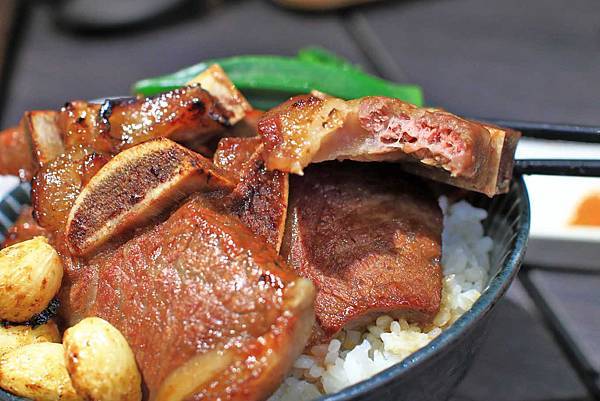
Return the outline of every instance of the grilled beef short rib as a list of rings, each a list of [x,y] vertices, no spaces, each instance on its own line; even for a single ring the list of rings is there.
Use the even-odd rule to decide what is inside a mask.
[[[0,142],[29,156],[0,158],[0,172],[19,172],[23,179],[33,175],[33,213],[39,225],[31,225],[30,212],[14,231],[15,240],[38,233],[48,236],[60,253],[65,266],[60,312],[65,322],[71,325],[88,316],[100,316],[116,326],[125,336],[133,350],[144,379],[145,398],[155,401],[210,400],[265,400],[277,388],[312,335],[312,342],[328,340],[343,328],[363,324],[382,312],[426,323],[438,312],[441,295],[441,213],[433,197],[418,180],[402,174],[397,167],[347,162],[308,166],[303,177],[289,178],[287,172],[299,172],[311,162],[347,157],[338,152],[355,133],[374,135],[385,142],[385,127],[378,127],[378,98],[348,102],[319,95],[299,97],[264,115],[249,113],[260,119],[262,137],[250,137],[257,131],[253,119],[235,134],[249,137],[221,139],[212,161],[163,137],[203,146],[205,139],[250,112],[248,104],[217,67],[198,77],[203,87],[193,85],[151,98],[108,102],[103,105],[72,101],[59,111],[27,112],[19,128],[0,133]],[[454,151],[473,138],[466,152],[447,165],[467,177],[473,168],[468,155],[488,134],[465,122],[467,137],[455,138]],[[362,160],[390,160],[369,148],[351,158]],[[321,142],[322,133],[337,134]],[[392,150],[396,156],[408,149]],[[292,149],[295,138],[303,139]],[[345,140],[339,133],[351,132]]]
[[[434,198],[421,182],[403,173],[394,165],[383,165],[330,162],[311,166],[305,170],[305,177],[293,176],[290,183],[290,203],[284,240],[281,253],[299,274],[313,281],[318,291],[315,306],[318,327],[313,336],[312,342],[322,341],[332,337],[343,328],[365,324],[382,312],[414,321],[428,322],[438,313],[441,300],[442,274],[440,265],[441,249],[442,213]]]
[[[148,228],[128,241],[104,250],[88,259],[65,258],[65,281],[61,295],[63,317],[72,324],[86,316],[100,316],[122,331],[133,350],[152,400],[264,400],[275,390],[306,343],[314,323],[313,299],[314,289],[310,281],[298,277],[276,253],[274,249],[257,237],[236,217],[222,207],[222,193],[217,192],[194,195],[163,222]]]
[[[397,99],[382,97],[366,97],[347,101],[317,93],[294,97],[266,113],[258,123],[258,129],[266,146],[267,168],[299,174],[311,163],[332,160],[379,161],[401,162],[404,169],[412,173],[463,188],[481,192],[490,196],[507,191],[512,173],[513,157],[520,134],[515,131],[467,120],[440,109],[420,108]]]

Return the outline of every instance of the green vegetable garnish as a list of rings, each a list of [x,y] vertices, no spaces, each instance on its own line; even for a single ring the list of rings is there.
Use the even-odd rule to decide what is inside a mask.
[[[368,74],[346,61],[322,49],[311,48],[302,50],[297,58],[266,55],[250,55],[208,60],[171,74],[139,81],[133,87],[134,92],[146,96],[178,88],[213,64],[220,64],[232,81],[248,98],[255,107],[262,108],[273,107],[291,96],[316,90],[345,99],[349,99],[377,95],[398,98],[419,106],[423,103],[422,90],[417,86],[396,84]]]

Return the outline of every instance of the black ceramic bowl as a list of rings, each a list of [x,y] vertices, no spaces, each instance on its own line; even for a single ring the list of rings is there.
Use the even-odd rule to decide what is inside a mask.
[[[447,400],[467,371],[485,335],[487,324],[496,304],[503,295],[516,275],[524,257],[529,231],[530,213],[529,202],[525,185],[521,178],[516,178],[509,193],[489,199],[483,196],[475,196],[469,199],[475,206],[485,208],[488,212],[488,217],[484,223],[486,234],[495,241],[491,259],[492,270],[489,285],[471,309],[440,335],[426,346],[396,365],[367,380],[347,388],[340,392],[321,398],[322,401],[382,401],[386,400],[429,401]],[[29,201],[29,186],[25,183],[0,202],[0,238],[15,220],[21,206]],[[26,401],[22,398],[16,397],[0,390],[0,401]]]

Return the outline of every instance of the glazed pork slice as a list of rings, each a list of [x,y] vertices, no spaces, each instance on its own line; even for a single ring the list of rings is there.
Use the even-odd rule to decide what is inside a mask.
[[[514,154],[520,134],[515,131],[487,125],[464,119],[440,109],[420,108],[397,99],[382,97],[368,97],[347,101],[316,93],[294,97],[265,114],[257,126],[266,146],[268,168],[299,174],[311,163],[329,160],[384,161],[402,162],[402,167],[413,173],[467,189],[481,192],[490,196],[507,191],[511,177]]]
[[[303,177],[293,175],[290,180],[290,204],[285,235],[281,254],[300,275],[310,279],[317,288],[315,309],[318,326],[313,335],[312,342],[326,341],[345,327],[353,327],[367,323],[379,314],[385,313],[419,322],[430,322],[439,310],[441,300],[442,274],[440,265],[441,249],[442,214],[436,201],[420,182],[401,172],[396,165],[329,162],[310,166]]]
[[[154,401],[211,400],[265,400],[276,389],[305,345],[314,322],[313,300],[314,290],[310,281],[298,277],[274,251],[258,238],[237,218],[221,207],[222,199],[203,194],[191,197],[166,220],[116,248],[104,251],[88,260],[66,259],[65,282],[61,296],[61,309],[71,324],[86,316],[98,316],[110,322],[122,332],[133,350],[148,391],[147,398]]]
[[[288,203],[288,174],[278,171],[270,171],[266,169],[262,153],[264,146],[258,136],[248,138],[222,138],[214,155],[215,165],[233,176],[237,183],[235,188],[227,199],[229,210],[236,215],[257,235],[262,237],[279,252],[283,236]]]

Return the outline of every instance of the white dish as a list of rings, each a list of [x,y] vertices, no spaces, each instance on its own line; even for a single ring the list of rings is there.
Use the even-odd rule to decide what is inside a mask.
[[[600,178],[552,176],[532,176],[525,177],[531,204],[531,224],[530,239],[525,263],[540,264],[561,267],[594,268],[600,269],[600,227],[574,226],[570,223],[575,214],[580,202],[589,194],[600,193]],[[600,159],[600,144],[588,144],[554,141],[535,140],[523,138],[517,149],[517,159],[570,159]]]

